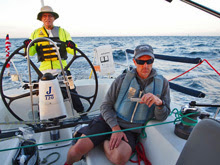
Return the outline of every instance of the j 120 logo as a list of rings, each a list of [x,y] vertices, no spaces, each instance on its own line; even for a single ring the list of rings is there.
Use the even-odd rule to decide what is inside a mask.
[[[46,91],[45,99],[47,100],[51,100],[54,99],[54,95],[52,94],[51,93],[52,90],[50,89],[53,87],[50,86],[48,90],[49,91]]]

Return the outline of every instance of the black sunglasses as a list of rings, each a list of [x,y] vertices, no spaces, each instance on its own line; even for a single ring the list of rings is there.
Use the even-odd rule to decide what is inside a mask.
[[[136,63],[140,65],[144,65],[145,63],[150,64],[152,64],[154,61],[154,59],[144,60],[139,60],[135,59]]]

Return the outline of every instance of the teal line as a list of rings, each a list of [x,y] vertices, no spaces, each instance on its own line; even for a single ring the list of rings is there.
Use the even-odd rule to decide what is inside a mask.
[[[81,139],[86,138],[98,136],[109,134],[120,132],[128,131],[131,130],[140,129],[148,127],[162,125],[171,123],[175,123],[176,121],[175,119],[174,121],[159,123],[154,124],[145,126],[143,126],[132,128],[121,130],[111,132],[107,132],[96,134],[80,137],[79,137],[68,139],[61,140],[49,142],[37,144],[30,145],[18,147],[5,149],[0,150],[0,152],[12,150],[24,148],[33,147],[37,146],[50,144],[63,142],[68,141]]]

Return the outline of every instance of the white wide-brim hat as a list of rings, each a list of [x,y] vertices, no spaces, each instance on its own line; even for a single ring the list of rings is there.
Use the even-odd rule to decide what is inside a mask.
[[[41,21],[42,14],[45,13],[49,13],[54,14],[52,15],[56,18],[55,19],[59,18],[59,15],[55,12],[53,10],[50,6],[44,6],[40,9],[42,10],[38,13],[37,18],[37,19]]]

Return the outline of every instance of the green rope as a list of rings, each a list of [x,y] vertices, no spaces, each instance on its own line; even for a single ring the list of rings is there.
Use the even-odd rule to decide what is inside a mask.
[[[142,129],[142,131],[139,137],[139,138],[143,139],[147,137],[147,135],[145,129]],[[150,120],[148,120],[144,125],[144,126],[148,126],[146,125],[148,124]]]
[[[170,121],[168,122],[158,123],[150,125],[137,127],[121,130],[101,133],[85,136],[79,137],[75,137],[73,138],[60,140],[48,142],[36,144],[24,146],[17,147],[5,149],[1,149],[0,152],[11,150],[19,149],[21,148],[25,148],[37,146],[50,144],[63,142],[68,141],[76,140],[85,138],[89,138],[92,137],[105,135],[114,133],[128,131],[138,129],[140,129],[153,126],[162,125],[172,123],[175,121]]]
[[[75,137],[70,139],[66,139],[54,141],[43,143],[30,145],[17,147],[5,149],[1,149],[0,152],[11,150],[15,150],[16,149],[32,147],[37,146],[50,144],[54,143],[58,143],[68,141],[76,140],[80,139],[93,137],[98,136],[110,134],[120,132],[129,131],[137,129],[142,129],[149,127],[161,125],[173,123],[176,124],[176,122],[182,121],[183,116],[184,117],[187,117],[192,114],[183,115],[181,116],[179,112],[178,109],[175,108],[171,113],[170,115],[173,115],[171,114],[175,112],[173,111],[177,111],[178,113],[175,114],[176,119],[172,121],[167,122],[163,122],[149,125],[145,125],[137,127],[121,130],[101,133],[85,136],[79,137]],[[145,131],[143,130],[143,135],[140,136],[145,137],[147,136]],[[144,124],[146,124],[150,121],[148,121]]]
[[[194,115],[199,113],[200,112],[189,113],[184,115],[183,113],[176,108],[172,110],[169,116],[170,116],[176,111],[175,115],[176,119],[176,121],[180,121],[181,122],[185,125],[190,126],[195,126],[198,122],[198,120],[193,119],[190,117],[188,116]],[[190,123],[183,120],[183,118],[187,118],[187,119],[192,121],[195,123]]]
[[[136,144],[141,140],[139,139],[142,139],[147,138],[147,134],[145,130],[145,129],[142,129],[141,133],[138,138]],[[129,160],[130,160],[136,155],[137,151],[134,151],[132,155],[130,156]],[[145,122],[144,126],[146,126],[143,128],[146,128],[147,125],[150,120],[146,121],[148,122]]]

